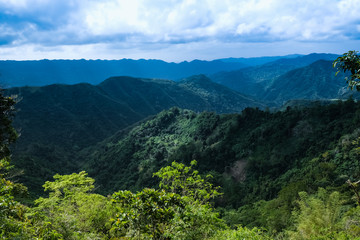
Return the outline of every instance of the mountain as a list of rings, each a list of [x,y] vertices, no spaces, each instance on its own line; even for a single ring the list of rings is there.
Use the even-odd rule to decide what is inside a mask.
[[[170,80],[143,79],[128,77],[116,77],[110,78],[96,86],[88,84],[64,85],[57,84],[41,87],[23,87],[6,89],[6,95],[17,95],[20,100],[17,105],[18,111],[14,120],[14,126],[21,134],[14,149],[14,161],[18,167],[25,169],[27,176],[44,180],[49,178],[57,172],[65,173],[77,169],[77,163],[72,159],[77,152],[84,148],[95,144],[123,129],[161,111],[175,106],[192,110],[197,112],[210,111],[221,113],[231,113],[240,112],[246,107],[264,107],[264,105],[223,86],[212,82],[203,75],[188,78],[178,83]],[[32,171],[37,168],[42,170]],[[34,187],[36,183],[29,187]]]
[[[204,76],[200,75],[189,78],[179,83],[165,80],[156,80],[127,77],[116,77],[110,78],[96,86],[88,84],[64,85],[52,85],[41,87],[30,87],[12,88],[7,90],[7,95],[18,95],[21,100],[17,105],[18,111],[14,124],[17,128],[21,128],[22,140],[27,145],[32,142],[45,142],[49,139],[73,146],[75,144],[81,147],[98,141],[109,135],[115,130],[121,129],[147,117],[174,106],[200,111],[214,111],[220,113],[239,112],[247,106],[264,107],[263,105],[223,86],[212,82]],[[30,139],[28,131],[37,132]],[[199,81],[204,83],[199,85]]]
[[[184,79],[179,82],[179,86],[181,86],[193,92],[198,95],[207,102],[208,102],[217,109],[216,113],[229,113],[240,112],[245,108],[250,106],[262,108],[262,109],[266,108],[266,105],[260,103],[249,97],[245,96],[222,85],[212,82],[210,79],[203,75],[199,75],[197,76],[193,76],[189,78]],[[233,110],[236,109],[236,111]]]
[[[109,77],[116,76],[129,76],[147,78],[159,78],[176,80],[193,75],[200,74],[211,74],[221,71],[229,71],[242,68],[247,65],[236,62],[224,62],[219,60],[209,61],[205,61],[195,60],[190,62],[170,63],[159,60],[146,60],[142,59],[138,60],[127,59],[115,60],[83,60],[50,60],[28,61],[0,61],[0,82],[3,87],[30,86],[42,86],[56,83],[67,84],[87,83],[94,84],[98,84]]]
[[[141,78],[155,78],[177,80],[193,75],[203,74],[210,75],[220,72],[226,72],[238,70],[247,67],[266,63],[271,65],[270,61],[281,63],[283,59],[286,62],[290,61],[297,64],[308,64],[310,59],[328,59],[336,55],[316,54],[311,54],[306,56],[298,57],[294,55],[279,57],[243,58],[222,59],[210,61],[195,60],[190,62],[171,63],[159,60],[146,60],[142,59],[136,60],[129,59],[113,60],[50,60],[28,61],[0,61],[0,82],[1,86],[7,88],[11,87],[32,86],[43,86],[53,84],[73,84],[82,83],[99,84],[105,79],[114,76],[129,76]]]
[[[273,84],[269,86],[266,92],[263,96],[262,100],[270,101],[280,105],[289,100],[298,99],[310,99],[314,100],[325,99],[345,99],[352,93],[347,89],[347,85],[344,79],[344,74],[335,75],[336,71],[332,66],[332,61],[318,60],[320,61],[315,62],[308,66],[290,71],[274,80]],[[358,95],[358,93],[354,92],[353,93]]]
[[[259,66],[253,68],[248,73],[251,78],[255,79],[257,83],[263,83],[265,91],[269,85],[271,85],[274,80],[289,71],[299,68],[304,67],[315,62],[319,60],[329,60],[334,61],[339,55],[329,54],[317,54],[313,53],[315,54],[311,54],[295,58],[285,59],[281,59]]]
[[[304,55],[296,54],[290,54],[292,55],[280,56],[272,56],[262,57],[244,58],[228,58],[218,59],[224,62],[235,62],[242,63],[249,67],[252,66],[262,65],[267,63],[275,61],[281,59],[287,59],[299,57]]]
[[[292,58],[284,58],[258,66],[251,67],[229,72],[220,72],[209,76],[213,81],[224,85],[230,88],[240,92],[248,95],[257,97],[261,99],[267,90],[273,83],[277,78],[290,71],[295,69],[304,67],[315,62],[319,60],[332,60],[336,59],[339,55],[329,54],[309,54],[309,55]]]
[[[89,175],[95,178],[98,185],[98,191],[104,194],[108,194],[119,189],[129,189],[135,191],[145,187],[151,187],[157,183],[151,175],[160,168],[169,164],[174,160],[188,164],[195,158],[198,162],[198,170],[203,174],[211,173],[215,177],[213,181],[222,186],[224,197],[219,204],[237,207],[246,204],[252,204],[261,199],[266,200],[275,198],[280,190],[293,179],[304,182],[304,186],[298,186],[295,193],[310,188],[316,191],[319,186],[329,186],[333,184],[344,184],[342,173],[350,174],[356,169],[336,168],[347,164],[339,162],[328,167],[323,163],[315,167],[314,159],[321,153],[336,146],[340,137],[346,134],[353,134],[359,137],[359,131],[352,132],[360,126],[358,118],[360,104],[350,100],[344,102],[340,101],[330,105],[315,105],[308,107],[289,108],[283,111],[273,113],[256,109],[247,108],[240,114],[225,114],[219,115],[207,112],[200,113],[174,108],[164,111],[144,122],[125,132],[119,133],[94,146],[89,147],[79,153],[80,168],[87,171]],[[323,177],[328,171],[336,172],[336,176],[332,177],[330,182],[323,182],[311,174],[320,174],[316,177]],[[343,144],[348,143],[345,138]]]
[[[28,146],[31,142],[40,142],[55,141],[70,146],[78,145],[80,147],[94,143],[110,135],[114,131],[128,126],[149,116],[174,106],[190,109],[196,111],[214,111],[220,113],[240,112],[246,107],[264,107],[264,105],[257,102],[223,86],[212,82],[203,75],[187,78],[187,79],[178,83],[172,81],[143,79],[128,77],[116,77],[110,78],[96,86],[88,84],[64,85],[52,85],[41,87],[28,87],[12,88],[5,91],[9,95],[18,95],[21,100],[17,103],[18,112],[14,122],[15,127],[21,128],[22,137],[19,145],[23,143]],[[29,130],[37,134],[30,134]]]
[[[249,94],[247,95],[257,96],[261,95],[264,91],[263,86],[262,84],[257,82],[254,78],[250,76],[250,72],[247,73],[246,71],[242,70],[237,70],[239,71],[223,72],[217,73],[213,75],[209,76],[214,82],[221,84],[229,88],[239,92]]]

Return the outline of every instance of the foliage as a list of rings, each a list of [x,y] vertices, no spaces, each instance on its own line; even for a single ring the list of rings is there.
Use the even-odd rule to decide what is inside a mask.
[[[13,238],[20,239],[29,239],[31,235],[31,230],[27,227],[29,227],[29,223],[25,215],[26,207],[14,200],[14,196],[16,192],[21,191],[25,191],[24,187],[19,184],[15,184],[5,178],[3,174],[0,174],[0,239],[9,239]],[[6,170],[9,164],[9,158],[3,158],[0,163],[0,170]]]
[[[341,180],[337,177],[333,181],[331,176],[349,175],[349,170],[353,168],[345,167],[353,161],[344,156],[343,164],[338,164],[338,160],[328,163],[322,158],[312,161],[319,157],[319,153],[323,153],[335,147],[340,137],[352,133],[355,129],[360,127],[360,104],[351,100],[345,101],[338,101],[326,106],[316,104],[311,106],[299,108],[289,108],[285,111],[271,112],[248,108],[240,114],[218,115],[214,113],[195,113],[191,111],[175,108],[165,111],[134,127],[127,133],[122,133],[112,139],[81,153],[81,158],[85,159],[83,166],[101,187],[97,191],[103,194],[110,194],[115,191],[128,189],[135,192],[140,190],[144,187],[153,187],[157,185],[157,181],[151,175],[165,165],[178,160],[185,164],[189,164],[195,158],[198,163],[198,170],[205,175],[210,171],[214,177],[211,182],[222,187],[224,194],[223,198],[216,203],[223,207],[230,206],[236,208],[262,200],[268,200],[276,198],[280,190],[289,182],[296,182],[300,181],[311,186],[311,192],[330,183],[338,185]],[[308,176],[305,183],[299,176]],[[308,191],[304,187],[298,191]],[[298,196],[296,191],[292,196]],[[351,158],[357,157],[352,153]]]
[[[295,221],[296,232],[290,231],[288,233],[291,239],[347,239],[346,232],[342,233],[341,219],[343,214],[345,213],[343,204],[345,203],[341,198],[340,193],[335,191],[336,192],[328,193],[324,188],[319,188],[318,192],[314,195],[310,196],[304,192],[299,192],[300,198],[298,202],[299,206],[299,210],[295,210],[293,214]]]
[[[217,216],[213,209],[209,204],[209,200],[220,195],[211,184],[206,181],[199,176],[197,171],[192,170],[192,166],[196,166],[196,161],[193,161],[191,166],[187,167],[174,161],[171,166],[165,167],[153,175],[162,179],[159,185],[161,190],[148,189],[147,188],[138,193],[134,194],[129,191],[120,191],[113,194],[113,201],[118,204],[118,212],[117,217],[114,221],[114,226],[113,231],[122,232],[123,236],[151,239],[200,239],[209,237],[215,233],[216,231],[225,227],[223,223]]]
[[[10,171],[12,167],[10,163],[10,155],[9,144],[15,141],[17,135],[12,125],[12,119],[14,112],[14,106],[15,102],[12,98],[3,96],[2,90],[0,90],[0,239],[29,239],[32,233],[29,224],[28,220],[25,215],[27,208],[15,200],[15,196],[23,194],[28,190],[23,185],[14,183],[8,179]]]
[[[140,237],[152,239],[166,239],[165,234],[170,228],[175,215],[175,212],[181,210],[184,206],[179,195],[172,193],[167,193],[164,191],[159,191],[147,188],[136,194],[134,194],[129,191],[121,191],[114,193],[112,197],[113,202],[118,203],[118,211],[117,218],[114,224],[114,231],[119,230],[126,236],[131,237]]]
[[[347,76],[342,73],[337,76],[336,77],[335,70],[332,66],[332,62],[330,61],[319,60],[307,66],[295,69],[277,77],[266,89],[265,87],[263,94],[257,97],[263,100],[269,101],[281,106],[282,105],[297,101],[310,102],[309,100],[340,99],[346,99],[350,91],[348,91],[343,87],[346,85],[344,81],[339,81],[339,78]]]
[[[210,236],[220,229],[224,227],[223,222],[218,219],[218,215],[211,206],[211,201],[223,194],[218,192],[219,188],[214,186],[209,181],[213,177],[209,173],[204,180],[199,174],[199,172],[193,169],[197,164],[197,160],[192,160],[189,167],[177,162],[172,162],[171,166],[163,167],[153,175],[161,179],[159,184],[159,188],[172,193],[176,193],[180,195],[184,204],[184,212],[175,215],[176,223],[173,233],[174,239],[199,239]]]
[[[29,183],[29,191],[38,195],[43,193],[41,186],[43,182],[51,179],[56,173],[67,174],[84,170],[83,164],[88,165],[89,156],[82,156],[78,153],[88,147],[96,147],[97,143],[111,137],[119,131],[132,127],[139,122],[159,113],[165,109],[169,109],[175,106],[199,112],[207,110],[221,113],[230,112],[240,112],[246,106],[263,106],[261,104],[236,92],[208,80],[205,76],[200,76],[207,83],[190,90],[178,82],[155,79],[144,79],[128,77],[112,77],[95,86],[89,84],[63,85],[56,84],[42,87],[25,87],[6,89],[7,94],[18,94],[22,100],[18,103],[17,108],[21,109],[14,120],[14,125],[17,129],[21,129],[21,137],[14,148],[13,153],[13,159],[17,168],[24,170],[25,175],[19,177],[20,181]],[[126,186],[116,186],[129,180],[128,176],[124,177],[124,181],[115,181],[106,186],[107,194],[120,189],[128,189],[132,186],[140,190],[151,176],[159,167],[143,172],[147,179],[141,180],[138,184],[126,184]],[[163,147],[153,150],[153,146],[164,139],[158,138],[151,142],[146,142],[152,157],[141,159],[141,153],[136,160],[140,159],[143,165],[153,165],[153,161],[163,159],[166,154]],[[210,96],[216,99],[204,97],[199,93],[211,89]],[[96,179],[98,184],[105,185],[101,177]],[[92,169],[87,167],[87,171],[92,176],[102,174],[92,174]],[[95,154],[95,151],[89,149],[90,155]],[[191,77],[190,82],[195,80]]]
[[[190,198],[201,203],[202,204],[206,203],[210,200],[221,195],[218,191],[219,187],[215,187],[208,181],[207,181],[200,176],[198,171],[191,169],[197,164],[196,160],[193,160],[188,167],[181,163],[172,162],[171,166],[163,167],[153,175],[161,179],[159,186],[160,188],[172,193],[176,193]],[[206,178],[212,178],[212,175],[207,175]]]
[[[1,161],[1,210],[2,237],[57,239],[102,239],[122,237],[133,237],[141,239],[247,239],[269,239],[269,235],[280,238],[285,236],[289,239],[355,239],[360,237],[360,213],[351,200],[352,190],[344,183],[348,179],[351,184],[360,178],[360,131],[355,129],[360,127],[360,104],[350,99],[326,106],[316,105],[300,108],[291,108],[278,112],[272,112],[248,108],[240,114],[219,115],[207,112],[199,113],[175,108],[165,111],[138,125],[115,136],[110,140],[82,152],[84,161],[79,163],[98,179],[103,193],[129,188],[139,192],[119,191],[113,194],[111,199],[94,193],[94,180],[84,172],[68,175],[54,175],[54,181],[47,181],[44,185],[45,191],[50,191],[49,196],[35,200],[36,207],[28,209],[15,200],[14,195],[23,188],[6,179],[10,165],[7,157]],[[38,147],[45,157],[55,149]],[[220,213],[224,220],[219,219],[220,214],[215,211],[214,206],[224,206]],[[221,199],[219,189],[213,186],[221,184],[225,193]],[[175,159],[181,159],[182,163],[172,162],[171,166],[160,168]],[[144,187],[158,184],[158,189]],[[357,195],[357,183],[352,189]],[[29,166],[36,167],[34,159]],[[199,171],[192,169],[198,164]],[[159,181],[150,176],[160,177]],[[225,221],[232,229],[226,228]],[[214,178],[205,173],[211,172]],[[257,227],[266,227],[266,231]]]
[[[29,216],[32,220],[35,226],[46,234],[51,233],[57,233],[65,239],[105,239],[109,235],[110,225],[110,218],[114,212],[110,200],[100,195],[89,193],[94,187],[92,178],[87,177],[87,173],[83,171],[77,174],[65,175],[55,175],[53,182],[47,181],[44,185],[45,191],[50,191],[48,199],[41,197],[35,201],[36,207],[32,208]]]
[[[337,74],[341,71],[345,72],[344,73],[349,71],[351,73],[350,77],[346,77],[346,81],[351,89],[355,89],[360,92],[360,56],[357,51],[350,51],[346,53],[336,59],[333,63],[333,67],[337,67],[338,69]]]
[[[219,193],[215,185],[221,184],[225,193],[222,198],[215,199],[216,206],[237,207],[241,208],[221,212],[225,220],[232,228],[241,223],[249,229],[256,227],[266,227],[271,234],[281,234],[295,224],[291,214],[298,198],[298,192],[305,191],[311,196],[320,187],[341,187],[347,179],[356,180],[359,167],[359,133],[352,130],[359,127],[360,105],[351,100],[327,106],[315,106],[303,108],[289,108],[285,111],[273,113],[262,111],[258,109],[245,109],[241,115],[217,115],[213,113],[197,113],[176,108],[164,112],[137,126],[127,134],[122,134],[120,139],[113,139],[93,152],[87,167],[109,189],[126,189],[128,185],[133,190],[140,189],[137,193],[126,194],[111,204],[108,198],[88,192],[93,189],[93,180],[83,175],[55,175],[55,182],[48,182],[44,185],[50,192],[49,197],[37,201],[38,205],[31,210],[30,219],[37,235],[45,237],[55,236],[73,239],[82,237],[97,238],[105,238],[116,235],[149,238],[197,239],[211,237],[224,227],[213,207],[214,199]],[[174,162],[171,166],[161,168],[166,162],[181,158],[183,163]],[[160,190],[141,188],[145,185],[155,186],[159,182]],[[160,177],[160,181],[149,178],[156,169],[160,170],[154,175]],[[356,213],[348,216],[347,223],[356,220]],[[205,177],[210,169],[214,178]],[[113,226],[108,221],[110,217],[114,217]],[[196,163],[200,172],[192,170]],[[346,227],[340,227],[339,235]],[[129,201],[125,208],[124,198]],[[110,192],[105,188],[101,188],[105,193]],[[356,233],[356,223],[352,227]],[[198,162],[191,160],[198,157]],[[201,178],[199,172],[205,173]]]
[[[0,89],[0,159],[2,159],[10,155],[9,145],[15,141],[17,137],[17,134],[12,125],[12,119],[14,116],[14,108],[15,102],[14,98],[10,97],[7,97],[3,95],[3,91],[4,90]]]
[[[261,229],[255,228],[251,229],[244,227],[239,226],[235,229],[230,230],[230,229],[219,231],[211,238],[209,239],[218,240],[229,240],[227,239],[236,240],[270,240],[271,238],[264,233]]]

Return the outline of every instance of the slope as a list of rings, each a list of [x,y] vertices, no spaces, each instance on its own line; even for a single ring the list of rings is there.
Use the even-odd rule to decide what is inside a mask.
[[[259,102],[250,97],[244,95],[230,89],[220,84],[214,83],[208,78],[204,75],[200,75],[187,78],[179,82],[179,86],[180,86],[191,91],[195,94],[201,96],[202,99],[211,104],[215,108],[217,113],[230,113],[241,112],[244,108],[249,107],[258,107],[263,109],[267,106]],[[211,111],[211,109],[207,109],[205,110]]]
[[[83,169],[89,172],[99,185],[98,191],[105,194],[121,189],[137,190],[145,186],[151,186],[155,184],[152,173],[174,160],[189,163],[192,159],[197,159],[200,172],[204,174],[211,172],[215,177],[214,182],[222,185],[225,196],[219,204],[223,206],[230,205],[236,207],[263,199],[267,200],[276,197],[281,188],[291,179],[301,166],[311,164],[310,160],[335,145],[340,137],[360,127],[360,104],[349,100],[345,102],[340,101],[332,105],[289,109],[285,111],[272,113],[250,108],[245,109],[241,114],[226,114],[220,115],[206,112],[197,114],[191,111],[174,108],[160,113],[149,120],[133,128],[127,133],[123,132],[93,147],[84,150],[80,155]]]
[[[289,100],[296,99],[342,99],[348,97],[350,93],[344,80],[344,74],[335,75],[336,70],[332,66],[332,62],[328,61],[320,60],[308,66],[290,71],[274,80],[273,84],[268,88],[262,99],[274,102],[280,105]]]
[[[331,54],[309,54],[309,55],[292,58],[284,58],[261,65],[228,72],[220,72],[209,76],[213,81],[224,85],[232,89],[244,94],[257,97],[257,98],[261,99],[268,89],[278,77],[292,70],[299,68],[304,67],[315,62],[319,60],[333,60],[338,56]]]
[[[137,122],[147,117],[174,106],[190,109],[199,112],[204,111],[227,112],[240,112],[244,107],[249,106],[261,107],[263,105],[231,90],[207,80],[207,84],[191,89],[182,84],[166,80],[141,79],[128,77],[113,77],[96,86],[88,84],[66,85],[53,85],[42,87],[32,87],[12,88],[7,90],[7,95],[18,95],[21,100],[16,106],[19,110],[14,121],[14,125],[21,135],[14,149],[14,161],[17,166],[24,169],[31,189],[36,186],[40,190],[41,182],[48,179],[57,172],[66,173],[77,170],[77,162],[73,160],[74,156],[79,150],[92,145]],[[216,101],[207,98],[198,93],[209,91]],[[192,80],[188,78],[187,82],[189,85]],[[193,77],[194,81],[200,77]]]

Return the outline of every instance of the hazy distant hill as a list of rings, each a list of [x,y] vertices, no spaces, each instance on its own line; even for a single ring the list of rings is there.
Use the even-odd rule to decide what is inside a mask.
[[[176,80],[193,75],[200,74],[212,74],[221,71],[229,71],[242,68],[247,65],[237,62],[224,62],[219,60],[209,61],[205,61],[195,60],[190,62],[170,63],[159,60],[141,60],[122,59],[120,60],[51,60],[29,61],[0,61],[0,84],[5,87],[26,86],[42,86],[57,83],[68,84],[85,83],[98,84],[109,77],[116,76],[128,76],[148,78],[159,78]]]
[[[294,58],[302,56],[303,55],[297,54],[290,54],[292,55],[280,56],[274,56],[262,57],[244,58],[236,58],[230,57],[232,58],[226,58],[220,59],[221,61],[226,62],[235,62],[242,63],[249,67],[251,66],[262,65],[271,62],[281,59],[287,59]]]
[[[218,113],[225,113],[238,112],[243,109],[250,106],[262,108],[266,108],[265,104],[261,104],[257,101],[252,98],[245,96],[222,85],[212,82],[210,79],[203,75],[198,75],[187,78],[179,82],[179,85],[193,92],[198,95],[216,109]]]
[[[41,87],[24,87],[7,89],[6,93],[10,95],[17,94],[21,100],[16,106],[18,110],[14,121],[14,125],[21,135],[14,150],[14,161],[17,166],[26,170],[28,176],[41,179],[47,179],[57,172],[75,171],[77,162],[72,161],[72,155],[83,148],[94,144],[135,123],[149,116],[174,106],[193,110],[197,112],[206,111],[212,111],[222,113],[240,112],[246,107],[264,107],[264,105],[223,86],[212,82],[203,75],[188,78],[178,83],[166,80],[156,80],[125,77],[116,77],[110,78],[96,86],[88,84],[66,85],[53,85]],[[32,169],[44,169],[31,173]]]
[[[235,58],[222,59],[210,61],[204,61],[196,60],[189,62],[171,63],[159,60],[146,60],[142,59],[138,60],[127,59],[115,60],[51,60],[27,61],[0,61],[0,84],[4,87],[33,86],[43,86],[56,83],[67,84],[85,83],[98,84],[109,77],[116,76],[129,76],[145,78],[157,78],[174,80],[178,80],[193,75],[202,74],[211,75],[220,72],[226,72],[238,70],[246,67],[265,64],[262,68],[255,68],[252,75],[261,73],[255,78],[261,79],[265,68],[273,70],[277,68],[282,73],[292,69],[289,65],[304,66],[309,64],[316,59],[332,59],[336,55],[324,54],[311,54],[306,56],[294,55],[279,57]]]
[[[261,95],[264,91],[264,86],[260,83],[258,83],[256,79],[250,76],[250,69],[246,69],[249,71],[243,70],[234,71],[228,72],[222,72],[209,76],[214,82],[221,84],[229,88],[239,92],[242,93],[246,93],[249,95],[256,96]]]
[[[333,60],[339,55],[329,54],[309,54],[309,55],[292,58],[284,58],[258,66],[246,68],[234,71],[217,73],[209,76],[211,79],[216,82],[224,85],[239,92],[254,96],[261,98],[277,78],[286,73],[292,70],[306,66],[315,62],[319,60]]]
[[[335,76],[336,69],[332,68],[332,62],[328,61],[320,60],[308,66],[290,71],[274,80],[273,84],[266,91],[262,99],[281,105],[285,103],[286,101],[294,99],[343,99],[348,97],[350,93],[344,80],[344,75],[342,74]],[[353,94],[357,94],[355,91]]]

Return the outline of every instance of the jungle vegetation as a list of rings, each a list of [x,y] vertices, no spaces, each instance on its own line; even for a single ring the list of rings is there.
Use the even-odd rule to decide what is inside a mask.
[[[328,105],[316,104],[305,107],[289,107],[283,111],[273,112],[247,108],[240,114],[219,115],[207,112],[201,113],[175,108],[163,112],[144,122],[97,145],[95,149],[87,149],[80,153],[88,157],[88,161],[80,163],[85,171],[69,174],[57,174],[43,184],[44,194],[33,199],[29,198],[25,185],[17,182],[19,172],[12,166],[10,146],[18,136],[11,123],[14,115],[15,98],[4,96],[2,91],[0,95],[1,110],[0,127],[0,239],[345,239],[360,239],[360,104],[351,99]],[[359,78],[360,61],[357,52],[349,52],[335,61],[339,71],[350,71],[349,85],[357,89]]]

